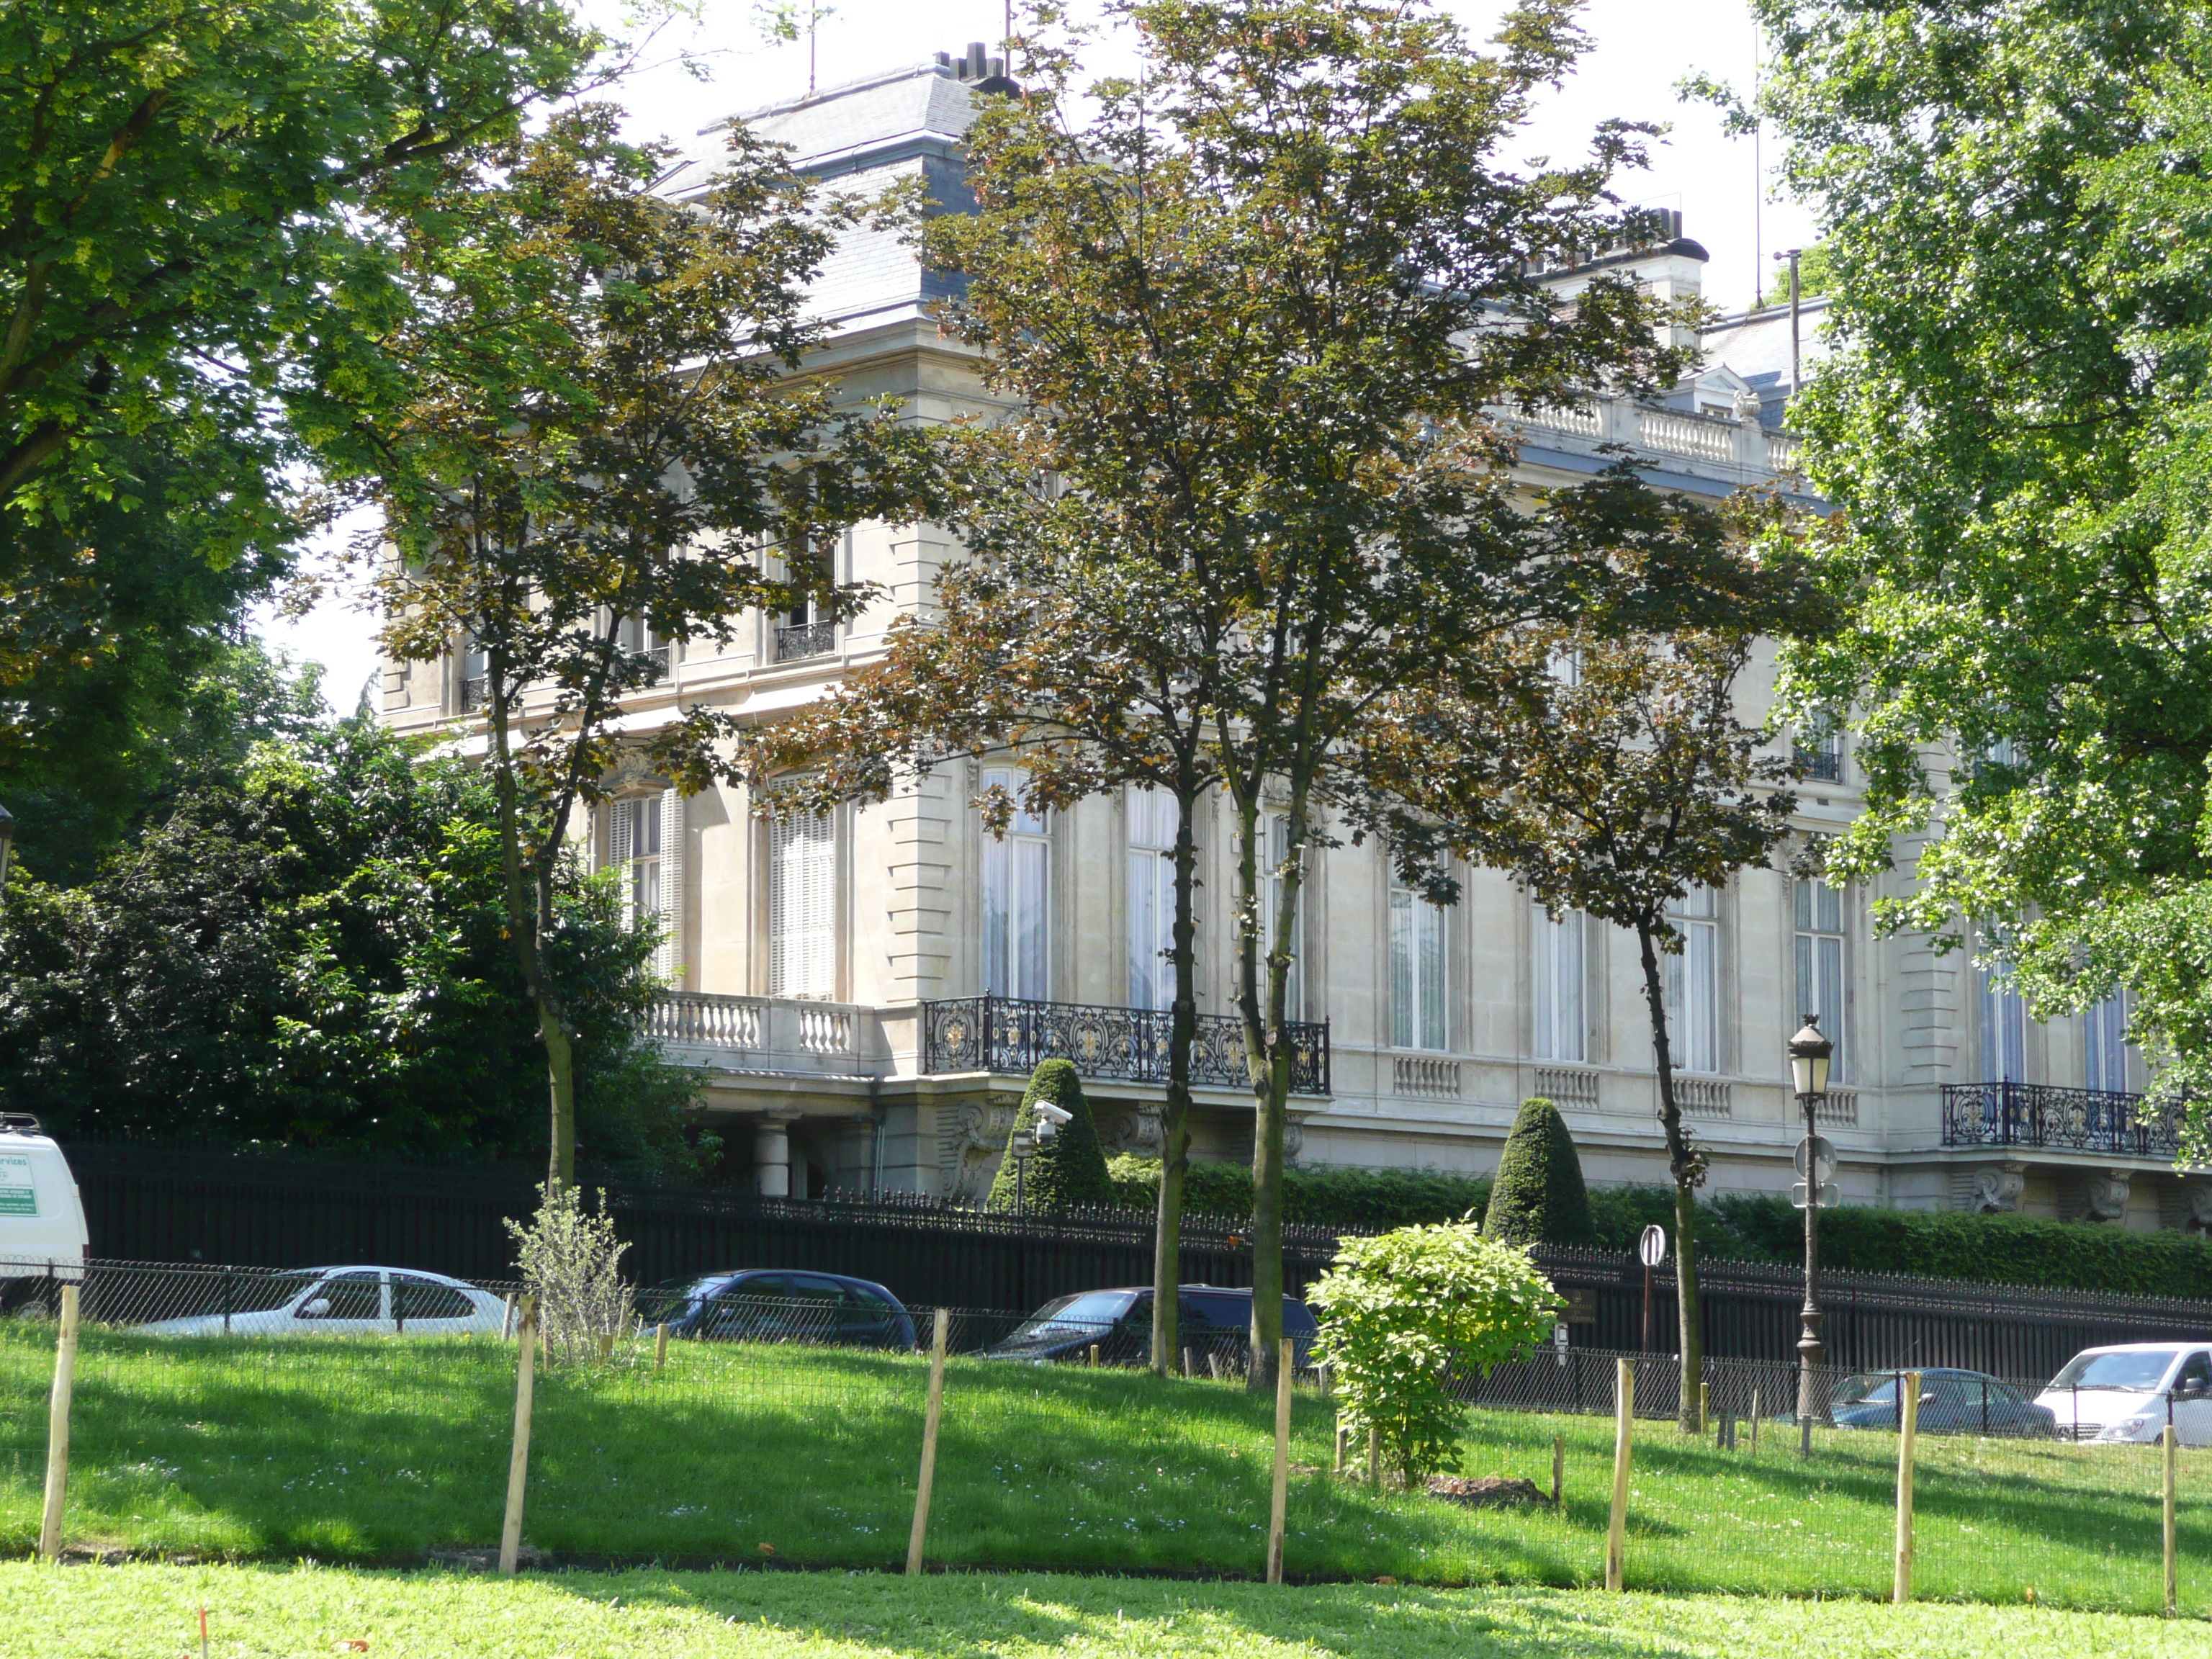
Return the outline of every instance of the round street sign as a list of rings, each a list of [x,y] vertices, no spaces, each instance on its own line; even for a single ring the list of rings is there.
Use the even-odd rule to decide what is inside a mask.
[[[1837,1162],[1836,1148],[1825,1136],[1816,1136],[1809,1141],[1811,1161],[1818,1164],[1818,1171],[1814,1179],[1826,1183],[1833,1175]],[[1808,1141],[1801,1138],[1795,1150],[1793,1165],[1798,1176],[1802,1178],[1808,1176]]]
[[[1662,1226],[1654,1224],[1647,1226],[1639,1238],[1638,1254],[1641,1262],[1648,1267],[1655,1267],[1664,1262],[1668,1249],[1668,1235]]]

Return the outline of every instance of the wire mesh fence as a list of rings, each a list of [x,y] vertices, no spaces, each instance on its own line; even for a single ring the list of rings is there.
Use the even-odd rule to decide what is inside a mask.
[[[1796,1370],[1718,1358],[1704,1367],[1705,1432],[1679,1433],[1676,1361],[1568,1348],[1470,1377],[1462,1475],[1504,1480],[1480,1508],[1367,1482],[1360,1436],[1340,1450],[1335,1402],[1310,1370],[1296,1389],[1286,1556],[1291,1576],[1592,1583],[1609,1518],[1616,1362],[1630,1360],[1638,1417],[1626,1523],[1627,1583],[1650,1588],[1886,1595],[1893,1577],[1900,1409],[1917,1376],[1915,1594],[2155,1611],[2163,1605],[2166,1449],[2149,1439],[2075,1439],[2077,1422],[2124,1425],[2141,1412],[2055,1411],[2042,1382],[1940,1371],[1820,1372],[1810,1435],[1796,1425]],[[489,1551],[500,1534],[517,1397],[513,1286],[414,1278],[466,1297],[465,1315],[388,1269],[286,1273],[94,1264],[79,1285],[88,1318],[77,1358],[69,1535],[84,1543],[167,1554],[402,1561]],[[559,1559],[758,1559],[886,1568],[902,1561],[915,1500],[935,1310],[753,1293],[720,1326],[685,1302],[649,1302],[586,1358],[538,1371],[523,1537]],[[952,1309],[929,1559],[966,1565],[1255,1573],[1261,1564],[1273,1456],[1272,1402],[1243,1387],[1241,1354],[1210,1364],[1202,1344],[1164,1381],[1144,1370],[1127,1327],[1065,1306],[1042,1318],[1011,1310]],[[56,1340],[49,1297],[68,1280],[41,1276],[0,1325],[0,1540],[20,1550],[35,1539]],[[2212,1426],[2174,1399],[2178,1607],[2212,1617]]]

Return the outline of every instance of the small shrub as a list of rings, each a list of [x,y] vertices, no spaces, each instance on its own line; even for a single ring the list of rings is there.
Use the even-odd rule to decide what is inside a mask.
[[[1484,1233],[1505,1243],[1588,1245],[1595,1242],[1590,1206],[1577,1151],[1559,1112],[1549,1099],[1536,1096],[1523,1102],[1503,1150],[1484,1222]]]
[[[1510,1359],[1547,1336],[1563,1304],[1551,1284],[1533,1264],[1524,1249],[1487,1237],[1471,1222],[1401,1229],[1377,1237],[1345,1239],[1331,1267],[1306,1293],[1321,1325],[1316,1357],[1329,1364],[1348,1418],[1376,1431],[1382,1448],[1408,1485],[1454,1460],[1466,1407],[1449,1390],[1452,1378]]]
[[[1336,1225],[1401,1226],[1452,1221],[1484,1209],[1491,1189],[1491,1177],[1430,1170],[1386,1170],[1324,1165],[1284,1171],[1284,1212],[1286,1222]],[[1194,1161],[1185,1181],[1185,1208],[1188,1213],[1249,1219],[1252,1208],[1252,1186],[1249,1164]],[[1149,1213],[1156,1210],[1159,1167],[1158,1160],[1122,1153],[1109,1163],[1115,1204]]]
[[[1073,1115],[1032,1157],[1022,1184],[1023,1199],[1030,1211],[1047,1213],[1080,1206],[1109,1206],[1118,1201],[1076,1066],[1066,1060],[1048,1060],[1036,1067],[1015,1118],[1015,1129],[1035,1128],[1042,1120],[1035,1107],[1044,1101]],[[1001,1161],[988,1196],[988,1208],[1010,1211],[1015,1207],[1017,1165],[1010,1153]]]
[[[627,1336],[632,1328],[634,1291],[619,1276],[619,1259],[629,1246],[616,1238],[602,1192],[597,1213],[585,1212],[579,1190],[571,1185],[550,1193],[541,1185],[541,1206],[526,1224],[510,1218],[504,1223],[516,1243],[519,1272],[527,1291],[537,1297],[539,1322],[545,1334],[548,1357],[554,1363],[585,1363],[596,1358],[600,1335]]]

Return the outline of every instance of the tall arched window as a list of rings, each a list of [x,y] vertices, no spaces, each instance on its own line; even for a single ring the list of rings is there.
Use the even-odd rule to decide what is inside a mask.
[[[1163,789],[1132,787],[1127,793],[1128,1006],[1136,1009],[1164,1010],[1171,1006],[1175,978],[1168,953],[1171,950],[1174,915],[1174,867],[1172,855],[1176,831],[1176,805],[1173,794]]]
[[[1049,927],[1050,841],[1045,817],[1018,806],[1004,837],[985,836],[982,852],[983,988],[987,994],[1039,1000],[1049,1000]],[[1012,769],[991,769],[982,774],[984,788],[999,787],[1018,801],[1020,779]]]

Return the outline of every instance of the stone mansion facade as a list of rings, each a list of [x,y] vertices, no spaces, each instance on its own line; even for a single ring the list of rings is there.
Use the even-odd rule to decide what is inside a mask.
[[[621,770],[592,830],[593,860],[623,866],[633,905],[661,916],[670,938],[654,1031],[675,1056],[702,1068],[703,1103],[768,1194],[878,1188],[972,1200],[988,1186],[1027,1072],[1050,1054],[1078,1060],[1110,1147],[1154,1146],[1164,1030],[1165,827],[1156,803],[1133,793],[1018,822],[1002,842],[984,833],[972,799],[1005,765],[958,762],[882,805],[770,823],[732,788],[684,799],[638,764]],[[1685,1097],[1720,1191],[1787,1191],[1796,1133],[1784,1043],[1808,1011],[1839,1042],[1831,1125],[1845,1201],[1924,1208],[2014,1210],[2148,1229],[2212,1225],[2212,1176],[2176,1174],[2172,1124],[2134,1121],[2142,1061],[2122,1045],[2118,1010],[2040,1024],[1960,952],[1940,956],[1920,937],[1874,938],[1866,893],[1758,869],[1686,902],[1673,988]],[[1561,1107],[1595,1182],[1666,1178],[1633,939],[1577,917],[1553,923],[1504,876],[1463,870],[1462,902],[1439,910],[1399,887],[1371,844],[1312,854],[1294,994],[1311,1040],[1291,1104],[1293,1157],[1304,1162],[1481,1170],[1493,1166],[1520,1099],[1540,1092]],[[1728,317],[1706,334],[1705,368],[1657,408],[1608,398],[1528,421],[1520,470],[1531,487],[1588,476],[1626,444],[1662,487],[1718,497],[1747,483],[1794,487],[1795,447],[1782,420],[1795,380],[1787,309]],[[864,526],[847,538],[839,578],[876,582],[881,603],[846,623],[800,613],[753,617],[729,647],[665,646],[667,675],[624,713],[631,732],[702,702],[766,721],[816,698],[878,650],[891,617],[921,605],[956,544],[937,528]],[[812,174],[851,189],[919,174],[955,207],[971,90],[1000,69],[975,47],[755,112],[747,118]],[[854,395],[891,394],[928,421],[986,408],[972,358],[932,318],[943,286],[895,236],[862,229],[842,241],[815,295],[830,331],[818,364]],[[1201,1035],[1195,1147],[1200,1158],[1249,1158],[1252,1122],[1227,975],[1231,850],[1224,817],[1201,838]],[[460,647],[447,663],[387,669],[381,712],[398,729],[466,732],[472,665]],[[1853,755],[1844,741],[1815,750],[1797,825],[1808,838],[1840,830],[1858,809]],[[1612,258],[1664,291],[1694,292],[1705,254],[1681,239]],[[697,188],[720,141],[711,131],[668,189]]]

